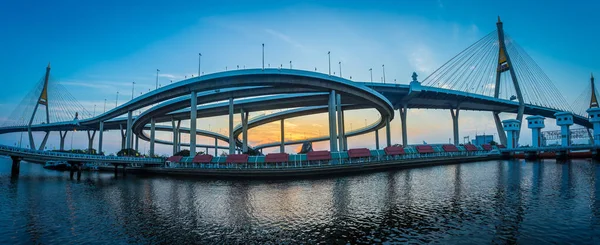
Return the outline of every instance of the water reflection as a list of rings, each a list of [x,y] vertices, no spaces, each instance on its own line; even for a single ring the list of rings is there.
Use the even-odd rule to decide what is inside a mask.
[[[227,181],[128,175],[124,177],[101,173],[83,173],[81,181],[70,180],[67,173],[43,170],[40,165],[25,163],[21,165],[21,177],[10,177],[10,164],[0,164],[0,219],[9,222],[0,222],[0,244],[27,243],[259,243],[376,243],[380,242],[455,243],[594,243],[589,238],[599,239],[600,225],[600,168],[599,163],[581,160],[557,163],[549,160],[537,161],[496,161],[383,172],[364,175],[288,181],[261,181],[257,180]]]

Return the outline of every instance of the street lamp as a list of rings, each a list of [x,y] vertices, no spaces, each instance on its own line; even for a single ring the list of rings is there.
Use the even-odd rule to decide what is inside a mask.
[[[330,55],[330,51],[328,51],[328,55],[329,69],[329,74],[331,77],[331,66]]]
[[[119,92],[117,91],[116,99],[115,104],[115,108],[116,108],[118,104],[118,100]]]
[[[202,55],[203,54],[199,53],[199,59],[198,72],[198,76],[202,75],[201,74],[201,59]]]
[[[106,103],[107,101],[105,97],[104,102],[104,112],[103,113],[107,112],[106,111]]]
[[[134,97],[134,92],[135,82],[132,82],[132,101]]]
[[[371,83],[373,82],[372,69],[371,67],[369,70],[370,71],[370,75]]]
[[[158,82],[159,76],[158,78],[159,72],[161,70],[157,69],[156,70],[156,89],[158,89]]]
[[[382,65],[383,75],[383,82],[385,85],[385,67],[386,66]]]
[[[342,77],[342,70],[341,61],[339,61],[339,76]]]

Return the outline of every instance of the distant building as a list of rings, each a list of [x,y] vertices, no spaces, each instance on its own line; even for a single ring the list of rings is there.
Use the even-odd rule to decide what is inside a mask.
[[[493,135],[476,135],[475,139],[471,140],[471,143],[474,145],[479,145],[488,144],[493,141],[494,141],[494,139]]]

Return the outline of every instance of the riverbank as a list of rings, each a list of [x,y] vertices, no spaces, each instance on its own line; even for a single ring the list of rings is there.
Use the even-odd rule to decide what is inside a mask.
[[[501,159],[501,156],[460,156],[462,157],[408,159],[393,161],[381,161],[365,163],[358,163],[338,165],[327,165],[297,168],[296,167],[276,168],[175,168],[151,167],[135,168],[137,167],[126,168],[125,173],[149,175],[191,176],[215,178],[267,178],[272,179],[312,177],[317,177],[372,172],[383,171],[393,169],[403,169],[424,167],[442,165]],[[114,172],[114,167],[99,167],[100,171]],[[122,172],[121,167],[118,172]]]

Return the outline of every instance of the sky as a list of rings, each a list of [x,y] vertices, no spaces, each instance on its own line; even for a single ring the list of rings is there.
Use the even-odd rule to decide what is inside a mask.
[[[502,19],[506,33],[518,42],[547,74],[569,102],[574,102],[589,82],[590,72],[600,74],[599,54],[600,27],[596,15],[600,9],[599,1],[580,1],[576,4],[560,1],[460,1],[185,1],[154,2],[150,1],[7,1],[0,1],[0,74],[3,78],[0,94],[0,120],[7,120],[10,114],[44,74],[46,65],[51,61],[53,81],[62,83],[88,111],[99,113],[131,99],[132,83],[135,82],[135,97],[155,87],[156,69],[160,69],[159,82],[163,85],[198,74],[198,53],[202,53],[202,73],[212,73],[240,67],[261,67],[261,44],[265,43],[265,63],[271,67],[288,66],[291,60],[294,68],[327,72],[327,52],[331,51],[332,64],[343,63],[343,76],[356,81],[370,81],[369,68],[373,68],[374,80],[382,78],[381,66],[385,64],[386,80],[407,85],[414,70],[422,79],[467,47],[495,29],[498,15]],[[410,110],[408,118],[409,143],[446,143],[452,136],[451,112],[443,110]],[[320,114],[286,120],[286,134],[295,139],[326,133],[326,114]],[[463,111],[459,119],[461,137],[495,133],[491,113]],[[273,123],[250,130],[249,137],[251,145],[275,141],[279,136],[279,123]],[[346,129],[355,128],[371,122],[380,115],[374,110],[360,110],[346,113]],[[224,117],[198,119],[199,128],[227,133],[227,122]],[[348,139],[350,148],[374,147],[374,133]],[[120,144],[117,132],[106,132],[104,148],[108,153],[118,151]],[[392,122],[392,143],[401,143],[399,114]],[[77,132],[73,137],[73,148],[86,148],[86,132]],[[20,134],[0,135],[0,143],[12,145],[19,141]],[[58,133],[51,135],[48,146],[58,148]],[[530,132],[523,131],[521,144],[530,144]],[[171,146],[157,146],[157,152],[170,154]],[[328,142],[315,143],[314,149],[328,149]],[[547,129],[556,129],[554,120],[546,120]],[[140,151],[148,151],[148,142],[140,144]],[[299,146],[288,146],[285,151],[295,152]],[[212,144],[212,140],[199,137],[199,142]],[[160,133],[159,138],[170,139],[169,134]],[[270,112],[251,112],[251,117]],[[36,135],[36,142],[41,141],[41,135]],[[503,118],[515,117],[507,113]],[[116,102],[117,91],[121,95]],[[382,145],[386,138],[380,137]]]

